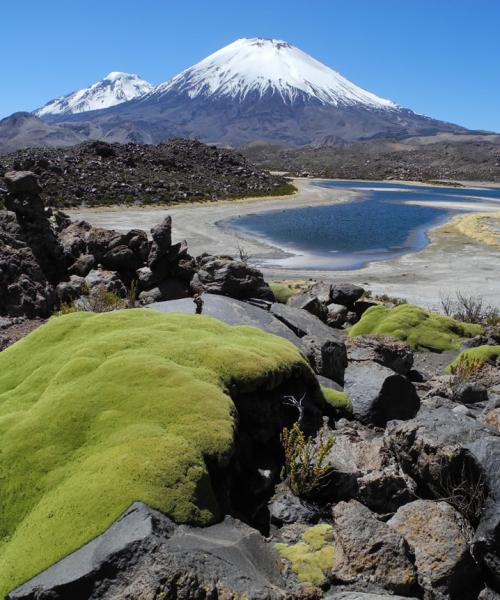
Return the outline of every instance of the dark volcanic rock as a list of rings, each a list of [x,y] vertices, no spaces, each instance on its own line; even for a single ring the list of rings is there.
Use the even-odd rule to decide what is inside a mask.
[[[133,203],[152,204],[237,197],[273,193],[285,184],[285,180],[255,167],[235,151],[221,149],[192,140],[176,140],[165,141],[159,145],[87,143],[63,149],[47,148],[29,148],[1,157],[5,169],[34,170],[43,189],[42,198],[48,206],[71,206]],[[0,203],[4,199],[0,191]]]
[[[394,419],[410,419],[415,416],[420,406],[420,402],[413,384],[403,376],[375,362],[353,362],[348,365],[345,374],[345,383],[344,388],[352,404],[354,417],[363,423],[381,426]]]
[[[178,527],[165,516],[141,503],[135,503],[103,534],[15,590],[8,595],[9,600],[66,600],[70,598],[87,598],[91,600],[109,600],[119,598],[156,597],[160,589],[163,598],[222,598],[233,599],[245,597],[251,600],[284,600],[295,596],[287,591],[276,566],[277,558],[272,548],[257,531],[229,517],[219,524],[204,528]]]
[[[365,290],[361,287],[350,283],[340,283],[336,284],[333,284],[331,288],[330,298],[331,302],[349,307],[353,307],[355,302],[362,296]]]

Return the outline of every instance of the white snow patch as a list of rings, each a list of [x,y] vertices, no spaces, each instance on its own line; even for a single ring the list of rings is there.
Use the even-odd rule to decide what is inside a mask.
[[[313,97],[324,104],[337,105],[364,105],[371,108],[384,109],[397,109],[398,105],[391,101],[380,97],[357,86],[338,73],[299,49],[281,40],[258,38],[242,38],[214,53],[195,65],[183,71],[170,80],[158,86],[152,93],[162,95],[170,91],[185,93],[192,98],[199,96],[227,96],[243,100],[250,92],[256,92],[261,96],[268,92],[280,95],[286,103],[292,104],[300,99]]]

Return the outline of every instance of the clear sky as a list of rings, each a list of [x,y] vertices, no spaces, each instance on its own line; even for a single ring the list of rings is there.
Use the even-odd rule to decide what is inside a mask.
[[[473,128],[500,131],[500,0],[71,0],[2,0],[0,35],[1,76],[0,118],[18,110],[31,110],[58,96],[88,85],[115,70],[137,73],[154,84],[162,82],[216,50],[240,37],[271,37],[283,39],[297,46],[338,71],[360,86],[418,112]]]

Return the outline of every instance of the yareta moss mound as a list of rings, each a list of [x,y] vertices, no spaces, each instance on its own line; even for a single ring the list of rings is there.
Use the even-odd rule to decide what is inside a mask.
[[[229,461],[234,450],[236,408],[231,398],[256,391],[273,389],[292,376],[299,376],[317,388],[313,374],[298,350],[288,341],[247,326],[231,327],[209,317],[181,314],[166,315],[146,308],[99,314],[80,312],[56,318],[0,354],[0,597],[102,532],[135,501],[141,501],[179,521],[206,525],[221,516],[206,463],[223,468]]]
[[[498,359],[500,359],[500,345],[493,346],[491,345],[484,345],[473,348],[467,349],[461,352],[452,363],[448,366],[446,370],[451,373],[455,373],[460,364],[467,363],[472,366],[475,365],[479,367],[487,363],[495,364]]]
[[[407,342],[413,350],[447,351],[458,348],[463,339],[480,334],[482,330],[481,326],[461,322],[445,316],[426,311],[416,305],[405,304],[392,308],[381,306],[373,306],[365,312],[359,322],[348,330],[349,335],[354,336],[372,334],[382,334],[391,336]]]

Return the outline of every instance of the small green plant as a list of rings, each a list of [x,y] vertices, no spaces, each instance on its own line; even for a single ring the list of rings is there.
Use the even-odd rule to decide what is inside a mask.
[[[345,392],[339,391],[321,386],[322,393],[327,403],[335,409],[336,415],[339,418],[352,418],[353,408],[352,403]]]
[[[468,377],[469,379],[479,374],[485,365],[489,363],[493,366],[500,357],[500,346],[483,345],[473,348],[467,349],[460,353],[456,359],[446,368],[447,372],[464,378]]]
[[[306,530],[302,536],[302,541],[295,544],[276,544],[275,546],[279,554],[291,563],[292,570],[300,581],[304,582],[308,582],[314,585],[324,585],[328,572],[333,567],[335,552],[335,548],[333,544],[333,529],[331,525],[325,524],[318,524]]]
[[[295,495],[306,498],[313,496],[324,486],[333,469],[331,461],[327,460],[329,453],[335,442],[335,438],[326,426],[321,429],[316,439],[305,435],[298,422],[295,422],[291,429],[284,428],[281,436],[281,440],[285,458],[284,464],[281,475],[283,479],[287,479],[290,489]]]

